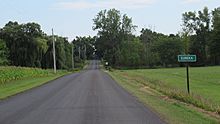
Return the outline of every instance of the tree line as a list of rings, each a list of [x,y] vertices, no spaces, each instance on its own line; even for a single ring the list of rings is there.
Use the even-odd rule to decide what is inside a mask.
[[[220,8],[217,8],[211,11],[206,7],[202,10],[197,12],[186,12],[182,14],[182,31],[176,34],[167,35],[153,31],[147,28],[142,29],[139,36],[135,36],[132,32],[136,30],[137,26],[133,24],[132,19],[125,14],[121,14],[120,10],[113,9],[100,11],[93,20],[94,23],[92,29],[98,31],[98,35],[93,37],[87,36],[81,37],[77,37],[70,43],[66,37],[55,35],[56,43],[55,49],[56,53],[56,61],[58,69],[70,69],[74,66],[79,67],[88,59],[102,59],[108,62],[111,66],[118,67],[124,66],[125,67],[151,67],[161,66],[166,67],[181,66],[177,61],[177,55],[182,54],[196,54],[198,58],[197,62],[193,64],[195,66],[220,65]],[[24,24],[20,24],[16,22],[9,21],[3,28],[0,28],[0,65],[8,65],[47,68],[53,68],[53,39],[51,35],[48,35],[41,30],[41,26],[38,24],[33,22]]]
[[[220,63],[220,8],[217,8],[211,11],[210,12],[206,6],[203,10],[196,12],[187,12],[183,13],[182,18],[183,23],[182,26],[183,30],[177,34],[173,34],[167,35],[150,30],[152,29],[142,28],[140,36],[136,36],[131,33],[138,27],[132,24],[132,19],[125,14],[121,14],[119,10],[113,9],[100,11],[93,20],[94,24],[93,29],[99,31],[95,42],[97,49],[97,55],[110,63],[111,66],[118,67],[124,66],[127,67],[150,67],[161,66],[165,67],[174,66],[181,66],[177,61],[177,55],[182,54],[196,54],[198,58],[197,62],[192,65],[196,66],[219,65]]]
[[[24,66],[25,67],[35,67],[47,69],[48,68],[53,68],[53,38],[54,36],[55,43],[56,63],[57,69],[71,69],[74,67],[82,67],[86,59],[92,59],[93,55],[94,45],[94,37],[76,37],[72,42],[68,42],[68,38],[56,35],[52,36],[53,35],[48,35],[41,30],[41,26],[39,24],[32,22],[24,24],[20,24],[16,22],[9,21],[3,28],[0,28],[0,65]]]

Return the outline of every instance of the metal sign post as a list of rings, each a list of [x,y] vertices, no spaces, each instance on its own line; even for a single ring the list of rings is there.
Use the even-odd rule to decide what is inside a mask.
[[[190,94],[189,81],[189,65],[190,64],[186,63],[186,69],[187,81],[187,88],[188,94]]]
[[[192,62],[196,62],[197,60],[197,59],[196,55],[178,55],[178,62],[186,63],[185,66],[186,66],[186,70],[187,84],[187,88],[188,94],[190,94],[189,81],[189,63]]]

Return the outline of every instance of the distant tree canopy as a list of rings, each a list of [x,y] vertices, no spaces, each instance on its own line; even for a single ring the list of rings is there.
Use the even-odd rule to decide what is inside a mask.
[[[73,60],[74,59],[76,65],[83,62],[88,59],[102,59],[108,62],[112,67],[130,67],[134,68],[141,67],[151,67],[160,66],[167,67],[178,66],[182,65],[177,62],[177,54],[197,54],[198,61],[192,65],[198,66],[215,65],[220,65],[220,7],[210,11],[206,6],[203,10],[196,12],[186,12],[182,14],[182,22],[183,20],[182,29],[183,29],[181,33],[167,35],[150,30],[152,29],[142,28],[140,36],[133,35],[133,31],[138,27],[133,24],[132,19],[125,14],[121,14],[119,10],[113,9],[100,11],[93,20],[94,23],[92,29],[98,31],[97,36],[91,37],[89,36],[85,37],[77,36],[70,44],[67,39],[67,38],[55,35],[56,42],[55,40],[56,61],[58,69],[67,69],[72,68]],[[52,36],[46,34],[41,30],[41,26],[39,24],[32,22],[33,23],[20,24],[17,22],[13,22],[9,21],[3,28],[0,28],[0,65],[9,65],[48,68],[53,68],[53,57]]]
[[[98,36],[96,41],[96,45],[98,49],[98,55],[102,58],[106,60],[113,66],[126,66],[130,67],[147,66],[151,67],[157,65],[163,65],[167,66],[168,65],[177,64],[176,57],[179,54],[183,52],[183,46],[181,42],[181,37],[177,36],[170,37],[159,33],[153,32],[149,29],[142,29],[140,36],[136,37],[132,33],[136,26],[132,24],[132,18],[130,18],[126,15],[121,15],[119,11],[114,9],[104,10],[99,12],[97,16],[93,19],[94,23],[93,29],[98,31]]]
[[[85,37],[85,36],[83,37],[76,37],[73,41],[74,47],[74,51],[75,61],[80,61],[89,59],[93,59],[95,56],[95,52],[94,54],[95,48],[95,37],[89,37],[91,36]]]
[[[202,11],[194,12],[187,12],[183,13],[183,34],[173,34],[167,35],[160,33],[155,32],[150,29],[142,29],[140,36],[134,36],[132,33],[136,26],[132,24],[132,18],[130,18],[126,15],[122,15],[119,10],[113,9],[100,11],[94,19],[93,18],[94,24],[93,29],[98,31],[98,35],[95,42],[97,49],[97,55],[107,61],[113,66],[141,67],[145,66],[149,67],[158,66],[162,66],[166,67],[171,66],[177,66],[181,65],[177,61],[177,54],[196,54],[198,57],[198,61],[194,65],[202,66],[203,65],[215,65],[220,64],[220,8],[214,9],[211,13],[206,6]]]

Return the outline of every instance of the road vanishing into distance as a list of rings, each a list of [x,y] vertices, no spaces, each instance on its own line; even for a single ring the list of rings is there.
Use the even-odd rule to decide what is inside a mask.
[[[159,118],[156,114],[142,104],[137,101],[135,97],[130,94],[122,88],[107,74],[99,69],[99,61],[93,59],[90,63],[87,69],[80,72],[64,76],[51,82],[41,86],[17,95],[5,100],[0,101],[0,124],[164,124],[165,122]]]

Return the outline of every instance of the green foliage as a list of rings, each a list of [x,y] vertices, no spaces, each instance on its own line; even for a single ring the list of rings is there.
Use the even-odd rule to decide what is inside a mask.
[[[123,47],[124,43],[124,41],[129,41],[133,40],[131,32],[137,27],[132,24],[132,19],[130,18],[126,15],[121,15],[120,11],[119,11],[115,9],[111,9],[109,10],[108,11],[106,10],[100,11],[94,19],[93,18],[94,23],[93,30],[98,30],[98,35],[96,44],[97,48],[97,53],[101,59],[102,58],[103,58],[108,61],[110,65],[114,66],[118,64],[119,62],[119,57],[118,53],[120,53],[120,49]],[[135,55],[131,56],[134,57]]]
[[[37,68],[20,67],[8,66],[3,66],[1,67],[0,68],[0,85],[4,84],[13,80],[18,80],[26,78],[35,77],[43,77],[53,75],[53,70],[45,70]],[[57,72],[59,73],[62,71]]]
[[[148,67],[152,67],[156,65],[160,64],[160,57],[157,50],[155,50],[155,43],[159,41],[159,39],[162,39],[162,37],[166,37],[162,34],[154,32],[152,30],[145,28],[147,29],[142,29],[141,32],[140,39],[143,44],[144,44],[145,48],[144,54],[142,54],[146,56],[142,57],[142,60],[145,61],[144,65]]]
[[[0,48],[2,54],[1,57],[2,58],[0,64],[3,63],[7,63],[6,59],[7,57],[9,62],[10,60],[10,65],[19,66],[31,67],[48,68],[52,68],[53,66],[52,36],[47,36],[41,29],[40,25],[36,23],[33,23],[19,24],[16,22],[12,22],[10,21],[1,29],[0,36],[5,42],[6,44],[6,49],[4,46],[4,42],[3,44],[1,39],[0,43],[2,48]],[[63,37],[55,36],[57,40],[55,43],[56,54],[57,68],[60,69],[67,69],[72,68],[72,49],[71,45],[67,40],[67,39]]]
[[[136,39],[129,41],[124,41],[122,46],[121,47],[120,51],[116,51],[119,53],[117,53],[119,58],[118,61],[118,65],[125,66],[130,66],[130,67],[134,66],[132,67],[143,64],[142,57],[144,50],[144,46],[143,45],[140,41],[140,40],[136,38]]]
[[[183,14],[183,29],[184,33],[188,36],[190,46],[189,52],[186,53],[196,54],[198,59],[197,65],[218,65],[220,62],[219,55],[219,51],[220,47],[219,42],[220,41],[219,34],[220,34],[219,27],[220,18],[219,17],[220,13],[219,9],[214,9],[212,12],[212,16],[207,7],[205,7],[202,11],[194,12],[187,12]],[[211,22],[212,24],[213,30],[211,27]]]
[[[3,28],[1,34],[4,41],[5,39],[6,43],[6,44],[9,50],[9,59],[12,65],[21,66],[29,66],[34,67],[37,60],[37,45],[34,41],[35,38],[40,37],[42,36],[42,32],[39,24],[33,23],[22,24],[20,25],[16,22],[8,22]]]
[[[74,44],[74,54],[75,60],[79,60],[77,62],[81,60],[81,59],[85,61],[85,60],[89,59],[93,59],[95,56],[94,57],[95,47],[95,38],[97,37],[89,37],[91,36],[85,37],[86,36],[82,37],[76,37],[76,39],[74,39],[72,43]]]
[[[212,26],[213,28],[211,36],[211,42],[209,43],[210,47],[210,57],[211,55],[210,59],[214,60],[212,62],[212,64],[216,64],[214,65],[218,64],[219,66],[220,62],[220,8],[216,8],[218,9],[214,9],[212,12],[212,17],[213,15],[212,22],[213,23]]]
[[[143,67],[148,67],[152,68],[156,66],[171,67],[180,65],[177,61],[177,55],[182,54],[193,54],[197,55],[198,61],[194,64],[195,66],[212,65],[216,65],[220,63],[220,49],[219,38],[220,34],[219,27],[220,18],[219,17],[220,13],[219,8],[212,11],[212,15],[206,6],[202,11],[194,12],[186,12],[182,15],[183,17],[183,32],[177,35],[173,34],[167,35],[155,32],[150,29],[141,29],[141,35],[137,37],[132,35],[132,31],[137,27],[132,24],[132,19],[125,15],[121,15],[120,11],[113,9],[108,10],[100,11],[94,19],[93,18],[94,24],[93,29],[98,31],[98,36],[96,40],[95,44],[97,48],[97,55],[101,58],[109,62],[110,66],[114,66]],[[136,42],[136,38],[140,38],[140,42]]]
[[[100,11],[93,20],[94,24],[92,29],[98,31],[98,35],[93,37],[76,37],[70,44],[65,37],[55,36],[56,40],[55,45],[57,69],[71,69],[73,64],[72,57],[73,57],[76,66],[84,63],[85,60],[90,59],[103,59],[109,62],[109,65],[114,67],[125,66],[134,68],[139,67],[146,67],[153,68],[159,66],[179,66],[176,60],[178,54],[193,54],[197,55],[198,60],[194,65],[200,66],[209,65],[220,65],[220,9],[219,7],[210,12],[206,6],[202,11],[194,12],[187,12],[183,13],[183,32],[179,34],[173,34],[167,35],[153,31],[150,29],[142,29],[139,37],[132,34],[137,26],[133,25],[132,19],[125,14],[121,14],[120,10],[113,9]],[[0,29],[0,65],[26,66],[30,67],[49,68],[53,68],[53,51],[52,36],[48,36],[41,30],[41,26],[39,24],[32,22],[33,23],[20,24],[17,22],[13,22],[9,21],[4,27]],[[73,51],[72,52],[72,46],[73,44]]]
[[[56,74],[51,70],[44,70],[37,68],[31,68],[8,66],[9,67],[5,66],[6,67],[0,67],[0,99],[4,99],[11,96],[29,89],[39,86],[57,78],[68,73],[67,71],[63,71],[59,70]]]
[[[1,38],[0,40],[0,65],[4,65],[8,64],[8,58],[7,60],[8,56],[8,48],[6,46],[5,40],[4,42]]]
[[[197,55],[198,61],[194,65],[200,66],[205,65],[216,65],[220,63],[220,46],[219,42],[220,30],[219,26],[220,14],[219,8],[212,11],[212,15],[206,6],[202,11],[194,12],[186,12],[182,15],[183,17],[183,32],[179,35],[172,34],[166,35],[160,33],[154,32],[150,29],[141,29],[141,35],[138,37],[132,35],[132,30],[136,29],[132,23],[132,19],[125,15],[121,16],[120,11],[114,9],[106,10],[102,11],[98,13],[95,19],[93,19],[94,23],[93,29],[98,31],[98,36],[96,40],[96,46],[98,50],[97,54],[102,58],[110,63],[111,66],[143,67],[149,67],[151,68],[156,66],[171,67],[180,65],[177,61],[177,55],[182,54],[193,54]],[[140,38],[140,42],[136,42],[136,38]],[[213,28],[211,28],[211,23]]]
[[[176,37],[165,37],[161,39],[159,39],[159,42],[156,42],[154,48],[154,52],[157,52],[160,58],[161,64],[163,64],[166,68],[169,65],[178,65],[177,59],[176,59],[178,55],[183,53],[183,44],[180,38]]]

